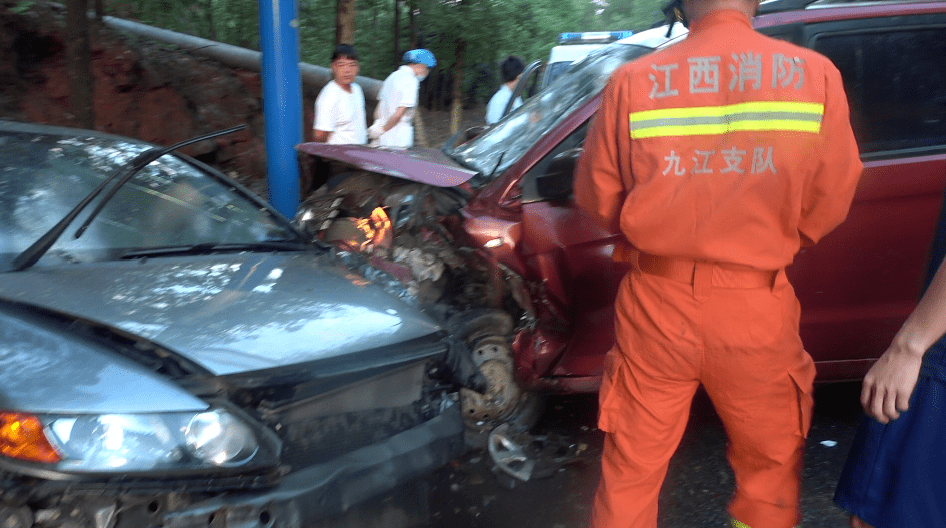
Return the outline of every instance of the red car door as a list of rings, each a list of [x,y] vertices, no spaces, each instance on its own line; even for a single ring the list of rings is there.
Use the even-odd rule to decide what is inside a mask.
[[[803,44],[829,57],[841,71],[850,105],[852,123],[864,163],[864,171],[847,220],[819,244],[800,253],[788,271],[802,306],[802,337],[807,349],[817,359],[820,379],[852,379],[861,377],[885,348],[917,302],[929,262],[930,247],[941,208],[946,175],[946,77],[941,64],[946,52],[946,12],[837,20],[821,19],[807,23],[800,35]]]

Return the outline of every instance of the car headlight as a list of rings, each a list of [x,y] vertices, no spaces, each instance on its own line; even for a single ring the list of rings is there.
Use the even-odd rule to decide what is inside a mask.
[[[58,469],[97,472],[191,469],[240,466],[250,461],[259,450],[259,442],[250,426],[227,411],[218,409],[202,412],[139,414],[117,414],[41,417],[50,443],[61,455]]]
[[[258,449],[258,445],[250,428],[228,413],[215,411],[211,411],[198,414],[191,419],[184,433],[187,448],[192,455],[199,459],[220,466],[228,466],[239,465],[250,459]]]

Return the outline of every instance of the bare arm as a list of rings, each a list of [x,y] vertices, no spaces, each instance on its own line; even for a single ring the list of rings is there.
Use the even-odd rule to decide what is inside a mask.
[[[932,345],[946,333],[946,260],[940,266],[927,290],[914,310],[897,333],[889,347],[866,375],[862,387],[861,402],[866,413],[882,423],[886,423],[899,417],[900,412],[908,410],[910,397],[917,383],[923,356]]]
[[[327,142],[332,132],[314,129],[314,138],[313,138],[315,142],[323,143]]]
[[[383,131],[386,132],[398,124],[398,123],[407,111],[407,107],[402,106],[397,108],[397,109],[383,126]]]

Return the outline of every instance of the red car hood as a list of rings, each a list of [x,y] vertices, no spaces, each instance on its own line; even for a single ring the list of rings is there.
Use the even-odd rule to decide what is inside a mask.
[[[440,187],[451,187],[459,185],[467,181],[478,173],[463,168],[440,151],[436,149],[418,147],[406,148],[372,147],[360,145],[330,145],[322,143],[311,142],[298,145],[297,150],[322,158],[339,161],[369,171]]]

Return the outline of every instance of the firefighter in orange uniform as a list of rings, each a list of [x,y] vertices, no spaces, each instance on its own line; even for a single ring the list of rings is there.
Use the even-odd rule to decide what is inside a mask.
[[[862,169],[850,123],[848,106],[839,72],[823,55],[759,34],[750,25],[759,0],[683,0],[683,11],[691,22],[686,40],[621,67],[610,79],[575,173],[576,203],[605,227],[624,233],[635,265],[621,283],[615,307],[616,344],[607,356],[601,390],[599,426],[607,432],[602,459],[602,476],[591,511],[593,527],[654,528],[657,524],[657,498],[671,457],[684,431],[692,398],[702,383],[729,434],[728,456],[737,483],[728,509],[734,528],[787,528],[798,525],[803,446],[809,429],[815,368],[799,337],[799,304],[783,270],[801,247],[815,243],[845,219]]]

